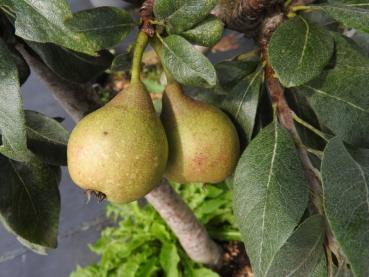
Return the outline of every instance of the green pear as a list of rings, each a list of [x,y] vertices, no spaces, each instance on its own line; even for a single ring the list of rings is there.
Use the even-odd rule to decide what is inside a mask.
[[[239,158],[240,152],[240,144],[237,132],[231,121],[222,111],[215,107],[202,102],[197,101],[184,94],[180,85],[174,82],[168,85],[163,97],[163,105],[161,117],[168,139],[169,149],[169,155],[166,175],[169,180],[181,183],[190,183],[194,182],[211,183],[217,183],[222,181],[228,176],[232,174]]]
[[[80,187],[87,191],[92,191],[99,195],[103,194],[109,201],[117,203],[127,203],[138,199],[144,196],[158,184],[165,171],[168,154],[168,145],[164,129],[155,111],[150,96],[140,81],[131,84],[129,88],[119,94],[103,107],[88,115],[80,121],[72,132],[68,144],[68,167],[72,180]]]

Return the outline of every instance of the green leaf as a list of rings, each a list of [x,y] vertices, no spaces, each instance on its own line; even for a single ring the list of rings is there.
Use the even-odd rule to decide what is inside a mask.
[[[93,49],[104,49],[112,47],[120,43],[130,32],[134,25],[129,13],[122,9],[114,7],[99,7],[94,9],[84,10],[74,14],[72,18],[66,21],[66,25],[74,32],[83,34],[89,40],[94,43]]]
[[[335,69],[343,68],[361,68],[365,70],[369,70],[369,59],[367,54],[352,40],[338,33],[331,32],[332,36],[334,37],[336,49]]]
[[[352,157],[360,166],[363,170],[364,173],[367,180],[369,180],[369,149],[357,148],[347,148],[347,149]]]
[[[368,96],[369,81],[368,77],[369,71],[365,71],[355,68],[344,70],[334,70],[330,71],[317,81],[309,85],[305,86],[309,91],[314,92],[308,99],[311,105],[317,114],[320,121],[337,135],[347,142],[357,146],[369,147],[369,101]]]
[[[45,64],[55,73],[60,77],[68,81],[75,83],[85,83],[92,80],[101,74],[110,67],[113,57],[108,51],[100,51],[98,56],[91,56],[73,51],[50,43],[40,43],[27,41],[27,43],[40,57]]]
[[[25,83],[27,80],[30,74],[31,73],[30,68],[27,63],[24,59],[22,55],[15,49],[11,49],[12,55],[12,57],[17,67],[19,79],[19,82],[21,85]]]
[[[40,113],[32,111],[25,111],[27,128],[28,145],[30,150],[40,157],[44,161],[49,164],[56,165],[67,165],[66,155],[67,145],[69,134],[67,130],[58,122],[52,118],[46,116]]]
[[[181,35],[189,41],[198,45],[206,46],[207,47],[211,47],[215,45],[222,37],[224,29],[224,23],[214,15],[209,15],[206,19],[197,25],[192,29],[185,31]]]
[[[287,131],[280,127],[278,123],[274,122],[261,131],[245,150],[237,166],[234,179],[233,200],[235,216],[243,238],[254,272],[258,276],[266,276],[274,258],[292,233],[307,206],[309,185],[306,179],[303,168],[294,144]]]
[[[317,114],[320,122],[329,128],[337,135],[341,137],[344,141],[357,146],[369,147],[369,100],[367,96],[369,85],[369,79],[367,78],[369,71],[369,59],[352,41],[335,33],[336,49],[336,67],[332,70],[327,71],[317,79],[302,87],[309,93],[308,98],[309,102]]]
[[[166,276],[175,277],[179,276],[178,264],[180,260],[177,250],[176,246],[174,244],[166,243],[162,245],[162,246],[160,254],[160,263],[165,272]]]
[[[155,17],[159,19],[165,19],[167,18],[176,11],[177,7],[177,1],[179,5],[179,3],[183,2],[183,0],[155,0],[154,3],[154,9],[153,9]]]
[[[176,35],[167,36],[163,41],[163,48],[160,54],[160,57],[163,64],[173,75],[177,81],[185,85],[203,87],[214,87],[217,82],[217,78],[215,70],[211,63],[203,54],[199,52],[186,40],[180,36]]]
[[[82,269],[80,266],[77,266],[76,270],[70,274],[70,277],[94,277],[98,276],[99,271],[97,270],[99,269],[97,265],[94,264]]]
[[[323,243],[325,235],[323,225],[323,217],[316,215],[307,219],[298,227],[276,255],[268,272],[267,276],[302,276],[300,277],[310,276],[315,269],[324,253],[323,250]]]
[[[66,0],[31,1],[29,0],[9,0],[12,4],[16,17],[15,24],[16,34],[26,40],[34,41],[44,43],[50,42],[73,50],[78,52],[82,52],[87,54],[94,55],[96,51],[101,50],[102,49],[96,48],[95,42],[89,40],[84,33],[77,33],[72,31],[65,23],[65,21],[73,17]]]
[[[57,244],[57,234],[60,206],[60,198],[58,188],[58,177],[55,170],[37,159],[33,159],[28,163],[17,162],[0,155],[0,211],[1,219],[9,231],[15,233],[24,244],[34,250],[40,247],[55,248]]]
[[[369,3],[362,1],[356,1],[360,3],[335,4],[323,4],[318,7],[329,15],[329,16],[342,23],[348,26],[364,32],[369,33]]]
[[[332,231],[343,253],[349,261],[352,270],[356,276],[369,276],[369,238],[368,234],[369,226],[369,195],[368,191],[369,185],[368,175],[365,174],[362,166],[354,160],[339,138],[334,138],[328,144],[324,152],[321,168],[323,187],[324,205],[327,218]]]
[[[157,257],[151,257],[147,262],[146,260],[144,265],[139,271],[136,275],[135,277],[142,277],[155,276],[154,273],[158,270],[157,261]]]
[[[224,90],[228,90],[234,87],[241,80],[248,75],[255,71],[259,61],[224,61],[216,64],[215,65],[216,72],[219,80],[220,85],[222,86]]]
[[[0,38],[0,94],[1,92],[0,109],[1,114],[0,121],[0,126],[2,138],[2,144],[0,148],[0,153],[15,160],[22,161],[28,161],[32,153],[28,152],[27,145],[25,123],[24,113],[22,107],[22,100],[20,94],[20,92],[17,67],[10,52],[4,42]]]
[[[229,113],[233,119],[241,128],[241,132],[246,140],[250,141],[253,133],[255,122],[258,105],[260,96],[260,92],[262,83],[262,70],[258,69],[252,74],[242,79],[231,91],[222,102],[221,107]]]
[[[199,269],[194,269],[192,273],[193,274],[192,277],[219,277],[219,275],[215,272],[207,268],[201,268]]]
[[[170,0],[155,0],[154,12],[156,16],[160,19],[165,19],[167,22],[167,29],[170,34],[179,34],[189,29],[207,17],[211,11],[216,5],[218,1],[216,0],[178,0],[174,1]]]
[[[140,254],[135,254],[137,255],[132,256],[119,267],[117,271],[117,276],[132,277],[136,277],[136,273],[138,270],[141,263],[143,262],[141,258],[140,259]]]
[[[72,83],[86,83],[93,80],[100,75],[107,69],[109,68],[113,60],[113,55],[109,51],[105,50],[98,52],[98,56],[91,56],[77,52],[49,43],[41,43],[29,41],[27,43],[40,57],[45,64],[58,76]]]
[[[334,49],[334,43],[333,39],[326,30],[310,23],[304,17],[298,16],[289,21],[284,22],[273,34],[269,47],[269,56],[271,64],[282,84],[286,87],[292,87],[301,85],[317,77],[328,63],[332,56]]]
[[[167,19],[168,24],[167,29],[169,33],[174,34],[178,34],[189,29],[207,17],[211,11],[217,4],[218,0],[184,0],[174,13],[170,15]]]
[[[327,261],[326,257],[323,252],[320,258],[318,263],[312,272],[310,276],[311,277],[324,277],[328,276],[328,272]],[[336,276],[334,277],[338,277],[340,276]]]
[[[352,6],[357,6],[367,8],[365,7],[369,8],[367,4],[367,0],[328,0],[328,3],[337,4],[337,3],[352,4],[356,4],[354,5]]]

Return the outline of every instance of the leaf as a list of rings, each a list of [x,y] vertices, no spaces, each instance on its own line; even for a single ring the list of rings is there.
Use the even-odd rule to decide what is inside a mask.
[[[268,272],[267,276],[302,276],[300,277],[310,276],[313,272],[324,254],[323,249],[323,243],[325,234],[323,227],[323,220],[321,216],[316,215],[307,219],[298,227],[276,255]]]
[[[157,263],[157,257],[153,256],[155,257],[150,258],[144,265],[140,270],[135,277],[140,277],[155,276],[154,273],[158,270]]]
[[[165,272],[166,276],[175,277],[179,276],[178,265],[178,264],[180,260],[175,244],[166,243],[162,245],[162,246],[160,254],[160,263]]]
[[[231,91],[222,102],[221,107],[229,113],[233,119],[241,128],[243,136],[247,141],[250,141],[253,134],[257,110],[260,96],[260,92],[262,83],[262,70],[258,69],[252,74],[242,79]]]
[[[206,19],[197,25],[192,29],[185,31],[181,35],[189,41],[198,45],[206,46],[207,47],[211,47],[215,45],[222,37],[224,29],[224,23],[214,15],[209,15]]]
[[[362,1],[358,3],[336,4],[324,4],[317,6],[329,15],[329,16],[342,23],[348,26],[364,32],[369,33],[369,3]]]
[[[338,33],[331,32],[332,36],[334,37],[336,49],[335,69],[342,68],[361,68],[369,70],[369,59],[367,54],[363,52],[363,50],[352,40]]]
[[[95,41],[90,41],[85,35],[84,33],[77,33],[72,31],[65,23],[66,20],[73,17],[66,0],[31,1],[29,0],[10,0],[16,16],[15,24],[16,34],[26,40],[34,41],[44,43],[53,43],[73,50],[78,52],[82,52],[87,54],[94,55],[96,51],[101,50],[102,49],[96,48]]]
[[[326,257],[323,252],[320,258],[318,263],[312,272],[311,276],[309,277],[324,277],[328,276],[328,272],[327,261]],[[339,276],[334,276],[337,277]]]
[[[31,72],[29,67],[27,63],[24,59],[22,55],[15,49],[11,49],[11,52],[13,60],[15,63],[17,67],[19,79],[19,82],[21,85],[25,83],[30,75]]]
[[[308,92],[308,101],[318,115],[320,122],[332,130],[337,135],[345,141],[356,146],[369,147],[369,131],[368,127],[369,113],[369,101],[367,95],[369,84],[367,76],[369,72],[369,59],[357,46],[354,42],[337,34],[334,34],[336,45],[336,65],[334,69],[326,71],[319,78],[308,84],[303,86],[303,91]]]
[[[0,155],[0,210],[1,220],[9,230],[19,236],[21,242],[27,242],[27,246],[37,250],[40,247],[55,248],[57,244],[57,234],[60,205],[60,198],[58,188],[58,178],[55,170],[35,158],[28,163],[17,162]]]
[[[362,166],[355,161],[345,147],[342,141],[338,138],[334,138],[328,144],[324,152],[321,168],[323,187],[323,191],[324,205],[327,219],[333,233],[343,253],[349,261],[352,270],[356,276],[369,276],[369,238],[368,234],[369,228],[369,196],[368,192],[369,184],[368,176],[364,172]]]
[[[45,64],[55,73],[60,77],[68,81],[75,83],[85,83],[92,80],[101,74],[110,67],[113,57],[108,51],[100,51],[98,56],[91,56],[73,51],[50,43],[40,43],[29,41],[27,43],[40,57]]]
[[[243,238],[254,272],[256,276],[266,276],[274,258],[294,230],[307,206],[309,185],[306,179],[303,168],[294,144],[286,130],[280,127],[278,123],[274,122],[261,131],[245,150],[237,166],[234,179],[233,200],[235,216]]]
[[[198,269],[194,269],[192,273],[193,274],[192,277],[219,277],[219,275],[215,272],[210,269],[206,268],[202,268]]]
[[[17,67],[10,52],[4,42],[0,38],[0,91],[1,95],[0,104],[0,110],[1,114],[0,119],[0,126],[2,137],[2,145],[0,148],[0,153],[15,160],[22,161],[27,161],[31,155],[27,148],[27,147],[24,112],[22,108],[22,100],[20,94],[20,92]]]
[[[357,146],[369,147],[369,103],[367,95],[368,91],[369,83],[367,78],[369,71],[365,71],[352,69],[348,70],[336,70],[328,72],[324,78],[320,79],[316,82],[305,87],[314,93],[308,98],[310,103],[318,115],[320,121],[337,135],[347,142]]]
[[[40,113],[32,111],[25,111],[26,118],[27,130],[28,143],[29,149],[37,155],[42,158],[42,160],[49,164],[56,165],[67,165],[66,153],[69,134],[67,130],[59,123],[55,120]]]
[[[347,146],[347,149],[354,160],[359,164],[363,171],[365,175],[365,178],[369,180],[369,149],[357,148],[348,148]]]
[[[293,87],[301,85],[317,77],[328,63],[332,56],[334,48],[334,42],[332,38],[326,30],[310,23],[304,17],[298,16],[289,21],[284,22],[274,33],[271,39],[269,47],[269,57],[272,66],[282,84],[286,87]]]
[[[216,0],[180,0],[176,1],[166,0],[155,0],[154,12],[157,17],[161,19],[165,19],[167,23],[167,29],[170,34],[179,34],[189,29],[207,17],[211,11],[216,5],[218,1]]]
[[[367,0],[328,0],[328,3],[338,3],[351,4],[355,4],[360,7],[364,7],[364,9],[367,5]]]
[[[89,40],[94,43],[93,49],[104,49],[112,47],[120,43],[130,32],[134,25],[130,15],[124,9],[113,7],[98,7],[92,9],[84,10],[74,14],[72,18],[66,21],[66,25],[74,32],[83,34]]]
[[[226,90],[233,88],[236,84],[246,76],[254,72],[258,64],[258,61],[225,61],[215,64],[216,71],[219,81],[220,85]]]
[[[165,19],[169,17],[170,15],[174,13],[177,8],[177,2],[180,3],[184,1],[182,0],[177,1],[175,0],[155,0],[154,3],[154,7],[153,9],[155,17],[159,19]]]
[[[177,81],[185,85],[203,87],[215,87],[217,80],[216,73],[214,67],[206,57],[195,49],[187,40],[177,35],[171,35],[162,40],[163,48],[160,54],[160,57],[163,64],[173,75]]]
[[[142,262],[142,259],[140,259],[140,254],[135,254],[137,255],[132,256],[119,267],[117,271],[117,276],[134,277],[136,277],[136,272],[138,271],[139,267]]]
[[[207,215],[214,217],[214,216],[221,208],[221,207],[225,205],[227,200],[223,198],[217,198],[219,199],[214,199],[206,201],[204,204],[197,208],[195,212],[198,216],[198,218],[202,218],[200,219],[206,218]],[[205,224],[207,223],[207,220],[202,220],[202,223]]]

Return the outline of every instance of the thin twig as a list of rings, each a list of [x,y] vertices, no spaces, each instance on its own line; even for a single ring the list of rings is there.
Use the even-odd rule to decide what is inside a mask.
[[[288,105],[284,93],[284,89],[279,81],[275,76],[275,74],[269,62],[268,44],[273,33],[284,20],[285,19],[282,13],[277,13],[266,19],[263,23],[261,35],[259,41],[265,65],[265,78],[273,106],[276,108],[278,117],[280,122],[289,133],[294,141],[304,168],[309,183],[311,187],[311,199],[315,209],[320,214],[324,216],[322,188],[321,180],[316,172],[316,170],[311,161],[306,148],[304,147],[295,125],[294,123],[293,112]],[[326,237],[326,243],[329,250],[333,252],[338,259],[344,257],[340,254],[340,250],[328,223],[325,221]]]
[[[259,39],[259,45],[260,45],[265,65],[265,78],[273,106],[276,106],[278,117],[282,125],[287,129],[294,141],[305,170],[306,175],[313,191],[313,195],[322,195],[322,190],[320,181],[316,176],[315,169],[310,160],[308,153],[304,147],[301,147],[303,144],[294,123],[293,112],[288,105],[285,98],[284,89],[279,81],[275,76],[275,74],[269,62],[268,44],[273,33],[285,19],[284,14],[280,12],[278,12],[266,19],[263,23],[261,35]],[[323,214],[323,210],[320,196],[317,200],[316,196],[312,200],[319,214]]]

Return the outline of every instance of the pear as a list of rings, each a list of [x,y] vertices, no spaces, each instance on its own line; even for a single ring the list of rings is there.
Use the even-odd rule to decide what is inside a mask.
[[[163,105],[161,117],[168,139],[169,149],[169,155],[166,173],[167,178],[172,181],[182,183],[202,182],[203,183],[217,183],[222,181],[228,176],[232,174],[239,158],[240,152],[240,144],[237,132],[231,121],[222,111],[215,107],[202,102],[197,101],[184,94],[180,85],[174,82],[168,85],[163,96]]]
[[[131,83],[130,87],[116,96],[103,107],[88,115],[80,121],[72,132],[68,144],[68,167],[72,180],[79,186],[87,191],[92,191],[99,195],[104,195],[109,201],[117,203],[127,203],[138,199],[144,196],[158,184],[165,171],[168,154],[168,146],[165,132],[159,118],[156,114],[150,97],[141,82]]]

